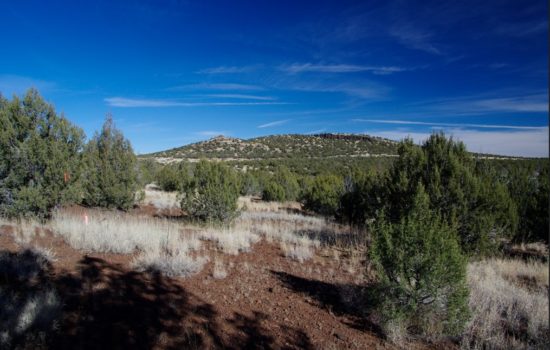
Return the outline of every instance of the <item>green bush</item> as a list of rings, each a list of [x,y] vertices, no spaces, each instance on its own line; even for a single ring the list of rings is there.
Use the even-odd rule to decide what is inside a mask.
[[[355,171],[353,175],[348,175],[344,180],[344,190],[342,195],[339,200],[339,204],[336,214],[336,219],[351,226],[356,226],[361,227],[367,225],[367,223],[373,220],[378,216],[378,212],[383,209],[382,195],[383,193],[383,177],[370,172]]]
[[[297,176],[290,171],[286,166],[278,166],[275,170],[273,175],[266,181],[262,195],[262,199],[269,201],[294,201],[298,199],[300,195],[300,187],[298,181]]]
[[[511,195],[517,207],[519,220],[517,231],[513,238],[518,242],[544,241],[548,242],[549,230],[549,216],[548,209],[550,194],[550,180],[549,167],[547,161],[544,164],[528,165],[519,165],[513,164],[506,177]]]
[[[434,336],[460,334],[469,316],[468,305],[468,292],[466,284],[466,260],[462,255],[457,239],[455,227],[449,225],[437,214],[430,209],[430,200],[420,183],[412,196],[409,212],[396,223],[380,218],[374,226],[375,238],[370,254],[379,276],[377,313],[386,332],[390,334],[394,332]]]
[[[417,146],[409,139],[402,141],[399,145],[397,158],[386,176],[381,177],[378,183],[359,181],[356,189],[359,193],[345,194],[343,200],[348,212],[352,209],[352,213],[359,224],[363,224],[371,218],[376,220],[377,212],[383,210],[390,222],[397,223],[410,212],[418,183],[422,184],[429,198],[430,209],[439,211],[443,219],[450,225],[456,225],[461,246],[465,253],[476,255],[493,252],[500,238],[509,237],[515,232],[518,220],[516,207],[510,196],[505,184],[501,182],[495,174],[485,169],[480,169],[472,155],[466,151],[465,144],[446,138],[442,133],[434,134],[421,146]],[[357,215],[355,208],[362,209],[365,215]]]
[[[139,187],[143,188],[147,185],[156,181],[158,171],[162,166],[154,160],[149,158],[145,159],[138,159],[138,181]]]
[[[184,184],[181,206],[190,216],[203,221],[212,221],[227,222],[232,220],[237,214],[237,201],[239,196],[240,186],[239,178],[235,170],[222,163],[215,163],[202,160],[195,168],[194,173],[192,178]]]
[[[86,146],[84,154],[85,166],[85,191],[84,203],[91,206],[111,208],[127,209],[133,205],[137,188],[137,160],[130,143],[113,124],[112,117],[108,115],[100,133],[95,135]]]
[[[281,202],[285,201],[286,197],[285,195],[285,191],[283,187],[277,183],[273,181],[268,181],[264,186],[264,188],[262,194],[262,199],[265,201],[276,201]]]
[[[241,185],[241,189],[240,193],[244,196],[254,196],[262,194],[262,189],[259,178],[249,171],[242,175]]]
[[[326,216],[335,216],[339,206],[339,202],[344,190],[344,184],[341,177],[334,175],[320,175],[315,177],[311,183],[307,187],[303,199],[304,208]]]
[[[169,165],[165,165],[158,173],[156,177],[156,181],[160,188],[165,191],[176,191],[181,190],[182,182],[182,175],[180,171],[174,166]]]
[[[66,204],[79,202],[81,193],[80,184],[81,154],[84,137],[83,131],[72,124],[65,118],[56,114],[53,106],[45,102],[36,90],[30,89],[22,100],[15,96],[11,102],[0,96],[0,215],[13,216],[29,216],[46,217],[54,207]]]

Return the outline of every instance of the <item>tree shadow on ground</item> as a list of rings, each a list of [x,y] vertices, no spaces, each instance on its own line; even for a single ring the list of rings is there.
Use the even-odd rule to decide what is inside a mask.
[[[310,239],[317,240],[324,246],[332,246],[351,247],[364,246],[367,241],[367,234],[363,231],[358,230],[349,232],[336,232],[329,230],[323,230],[319,231],[315,230],[299,230],[295,233],[301,236],[305,236]]]
[[[316,301],[322,309],[326,309],[338,316],[345,316],[343,321],[346,325],[359,330],[372,332],[378,336],[383,338],[383,333],[379,326],[369,320],[368,313],[374,302],[369,289],[361,286],[350,284],[334,284],[316,280],[309,279],[293,275],[285,272],[272,270],[271,272],[282,282],[284,286],[295,292],[306,295]]]
[[[64,349],[192,349],[214,348],[234,349],[313,348],[307,335],[298,329],[290,329],[282,336],[273,334],[262,326],[262,321],[269,322],[268,316],[260,313],[255,313],[251,316],[239,313],[231,315],[219,315],[214,306],[203,301],[180,285],[177,280],[165,277],[158,273],[136,272],[98,258],[86,256],[79,261],[76,271],[53,274],[50,265],[41,265],[38,275],[49,280],[43,281],[55,289],[62,303],[60,315],[55,322],[55,331],[48,333],[45,341],[41,344],[41,348]],[[11,343],[12,347],[33,348],[33,337],[21,338],[19,343]],[[31,253],[25,253],[30,265],[37,260]]]

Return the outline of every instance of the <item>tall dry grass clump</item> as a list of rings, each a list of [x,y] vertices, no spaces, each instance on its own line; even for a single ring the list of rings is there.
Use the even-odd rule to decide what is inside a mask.
[[[237,221],[236,225],[249,227],[251,231],[255,232],[265,238],[269,243],[278,242],[281,250],[285,256],[302,262],[309,259],[313,256],[315,249],[320,247],[320,242],[317,236],[326,231],[327,225],[324,219],[315,217],[309,217],[301,215],[276,212],[243,212]]]
[[[132,264],[137,270],[147,270],[158,271],[170,277],[176,276],[187,277],[201,270],[207,259],[200,257],[193,257],[190,253],[199,249],[202,244],[196,235],[183,234],[181,225],[164,220],[137,217],[125,214],[119,214],[103,212],[95,212],[88,217],[87,225],[84,218],[78,215],[63,213],[56,213],[51,221],[51,225],[55,233],[60,236],[70,245],[76,249],[93,252],[128,254],[139,252]]]
[[[182,251],[195,250],[200,247],[200,242],[197,237],[182,234],[182,229],[180,225],[164,220],[136,217],[131,215],[108,212],[94,212],[89,215],[87,225],[84,216],[63,213],[56,213],[51,222],[54,233],[60,236],[70,245],[76,249],[93,252],[128,254],[138,251],[146,251],[161,250],[168,247]]]
[[[468,282],[470,289],[470,298],[469,305],[472,312],[472,317],[463,336],[462,347],[476,349],[540,349],[545,348],[549,342],[548,283],[548,264],[535,261],[526,261],[510,259],[495,259],[471,262],[468,266]]]
[[[145,188],[143,192],[144,196],[141,203],[151,205],[159,210],[163,210],[180,209],[180,199],[177,192],[173,191],[172,192],[162,191],[153,185],[149,184]]]

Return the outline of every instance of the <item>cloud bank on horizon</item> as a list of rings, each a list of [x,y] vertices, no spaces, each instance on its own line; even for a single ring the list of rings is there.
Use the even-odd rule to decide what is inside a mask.
[[[213,3],[145,0],[113,2],[101,0],[92,4],[79,4],[55,0],[51,2],[30,1],[9,3],[0,14],[0,27],[6,34],[0,58],[0,93],[6,97],[23,94],[28,87],[35,87],[72,121],[83,127],[89,137],[101,126],[105,113],[111,113],[139,153],[158,151],[222,134],[245,138],[269,134],[330,132],[365,133],[395,139],[411,137],[419,143],[432,132],[441,130],[465,142],[471,151],[506,155],[548,157],[548,3],[536,0],[518,1],[506,0],[446,2],[434,1],[344,1],[301,2],[281,1],[259,5],[251,1],[237,1],[226,7]]]

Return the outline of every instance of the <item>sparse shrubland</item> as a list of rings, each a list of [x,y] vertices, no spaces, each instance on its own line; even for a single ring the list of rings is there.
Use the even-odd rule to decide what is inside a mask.
[[[377,323],[391,341],[404,344],[413,339],[452,341],[464,348],[485,349],[515,348],[520,349],[543,348],[550,341],[548,321],[548,211],[549,183],[547,160],[487,160],[467,152],[464,145],[437,132],[419,147],[410,140],[395,143],[366,136],[340,135],[284,135],[244,141],[224,137],[161,153],[156,156],[224,158],[227,162],[201,160],[161,166],[150,159],[137,161],[130,144],[108,117],[101,131],[85,145],[83,132],[54,111],[33,89],[22,99],[0,100],[0,240],[11,235],[11,246],[22,251],[18,253],[0,252],[0,303],[5,307],[0,314],[0,348],[40,343],[47,332],[56,332],[54,319],[63,305],[54,286],[36,284],[50,267],[64,258],[55,251],[65,244],[84,253],[123,254],[127,266],[148,276],[191,277],[207,266],[213,267],[204,279],[223,286],[229,273],[225,264],[242,263],[247,272],[262,271],[261,281],[267,280],[264,267],[254,270],[244,258],[252,257],[256,248],[278,264],[295,268],[309,276],[289,276],[289,288],[310,293],[307,300],[316,298],[332,312],[354,307],[354,317]],[[313,268],[330,281],[309,281]],[[346,275],[346,285],[332,286],[339,275]],[[391,154],[375,160],[369,152]],[[87,208],[66,206],[83,203]],[[57,245],[44,243],[53,238]]]

